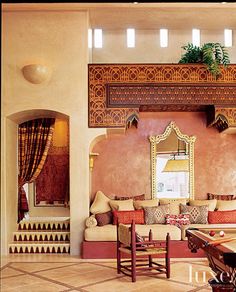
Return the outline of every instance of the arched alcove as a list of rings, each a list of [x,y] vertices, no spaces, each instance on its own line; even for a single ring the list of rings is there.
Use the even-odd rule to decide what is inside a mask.
[[[17,225],[17,216],[18,194],[18,126],[22,123],[33,119],[44,118],[53,118],[66,120],[69,124],[69,116],[65,113],[44,109],[33,109],[29,110],[23,111],[13,113],[2,119],[2,134],[4,137],[2,145],[1,144],[2,150],[1,154],[2,162],[2,182],[1,189],[2,193],[1,200],[2,241],[2,254],[8,254],[8,244],[12,239],[12,232],[16,231]],[[48,216],[55,216],[55,212],[52,212],[49,207],[44,209],[39,216],[45,215]],[[69,216],[70,212],[68,208],[67,211],[61,216]]]
[[[69,121],[69,117],[67,114],[51,110],[43,109],[30,109],[32,110],[19,111],[21,112],[14,113],[8,116],[7,119],[8,119],[16,123],[16,124],[20,124],[26,121],[39,118],[51,118],[68,119]]]

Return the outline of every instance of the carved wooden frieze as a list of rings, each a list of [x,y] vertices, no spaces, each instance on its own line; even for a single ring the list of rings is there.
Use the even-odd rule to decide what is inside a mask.
[[[231,104],[236,100],[236,83],[231,85],[225,84],[181,84],[163,83],[151,84],[147,83],[139,84],[111,84],[107,84],[106,92],[107,96],[107,107],[138,107],[141,105],[172,104],[190,104],[192,105],[199,104],[203,105],[216,104],[226,105]],[[225,98],[225,92],[227,92],[228,98]]]
[[[179,109],[191,111],[200,110],[205,110],[206,105],[224,105],[236,107],[236,65],[231,65],[223,69],[221,75],[217,80],[209,73],[204,65],[187,64],[89,64],[89,127],[126,127],[126,118],[135,111],[155,110],[166,111]]]

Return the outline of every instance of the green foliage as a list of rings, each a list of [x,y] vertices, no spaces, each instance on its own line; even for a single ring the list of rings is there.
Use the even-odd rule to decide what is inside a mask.
[[[211,72],[213,76],[218,77],[221,71],[219,65],[222,64],[226,67],[230,62],[229,56],[227,51],[226,48],[219,43],[207,43],[205,44],[201,47],[194,46],[193,44],[189,43],[188,44],[182,47],[186,52],[183,54],[179,62],[180,63],[202,63],[206,64],[207,68]]]
[[[186,52],[182,57],[179,62],[180,63],[201,63],[202,61],[202,52],[200,48],[201,47],[194,46],[193,44],[189,43],[188,44],[182,47]]]

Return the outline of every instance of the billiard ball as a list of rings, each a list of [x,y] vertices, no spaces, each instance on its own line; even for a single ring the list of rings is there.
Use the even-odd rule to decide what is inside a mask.
[[[224,237],[225,234],[224,231],[220,231],[219,234],[221,237]]]
[[[209,233],[210,236],[214,236],[215,235],[215,231],[213,230],[212,229]]]

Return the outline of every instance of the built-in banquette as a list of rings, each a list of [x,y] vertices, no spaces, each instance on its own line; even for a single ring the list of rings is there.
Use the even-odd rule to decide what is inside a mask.
[[[212,228],[220,228],[223,230],[228,227],[236,228],[236,196],[230,195],[222,195],[208,194],[208,200],[180,199],[151,199],[145,200],[145,195],[141,195],[132,197],[122,197],[108,198],[102,191],[98,191],[90,208],[91,215],[86,221],[86,227],[84,233],[84,241],[82,244],[82,258],[116,258],[116,225],[117,219],[120,223],[129,224],[134,220],[136,224],[136,230],[141,235],[148,235],[149,230],[152,229],[154,240],[164,240],[168,231],[171,239],[171,246],[170,253],[171,257],[200,257],[204,256],[203,251],[193,255],[188,248],[185,232],[187,228],[195,228],[199,227]]]
[[[155,136],[149,136],[151,144],[151,172],[145,172],[152,184],[151,194],[123,198],[107,196],[98,190],[100,186],[96,185],[96,195],[90,207],[91,216],[87,219],[82,246],[82,258],[110,258],[115,257],[116,235],[116,221],[129,225],[133,219],[136,223],[136,229],[142,235],[147,235],[151,228],[155,239],[164,240],[167,232],[170,232],[171,244],[171,257],[194,257],[188,249],[185,234],[186,228],[201,226],[212,228],[218,227],[223,229],[228,226],[236,227],[236,201],[234,196],[209,195],[200,200],[194,193],[193,145],[195,137],[182,134],[174,122],[168,124],[165,133]],[[126,129],[133,125],[137,127],[141,112],[196,112],[200,111],[206,113],[206,127],[216,127],[218,131],[228,134],[236,133],[236,93],[235,88],[236,74],[236,65],[231,65],[226,68],[222,68],[221,74],[217,79],[210,74],[204,65],[198,64],[89,64],[89,127],[102,128],[121,128]],[[158,192],[164,192],[162,188],[162,182],[157,175],[158,170],[156,161],[158,152],[156,148],[161,147],[162,140],[171,138],[172,129],[178,137],[175,152],[171,149],[174,159],[182,151],[181,142],[185,143],[184,154],[190,160],[186,166],[189,172],[188,183],[175,200],[170,198]],[[204,256],[201,252],[196,256]]]

